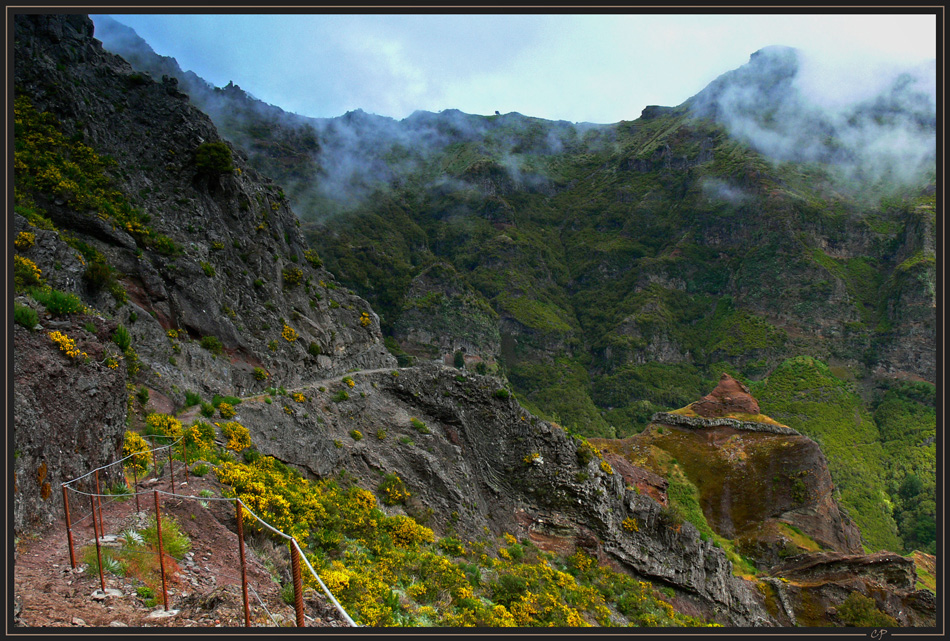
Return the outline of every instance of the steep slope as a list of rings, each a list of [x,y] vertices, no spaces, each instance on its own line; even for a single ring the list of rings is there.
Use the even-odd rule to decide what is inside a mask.
[[[17,172],[14,230],[17,235],[17,293],[45,301],[30,286],[43,286],[79,297],[100,319],[96,328],[122,326],[130,337],[114,355],[130,368],[130,383],[153,390],[180,407],[188,390],[206,397],[263,388],[269,375],[294,384],[355,368],[387,366],[396,363],[383,346],[377,319],[365,301],[339,287],[301,237],[296,219],[280,189],[257,174],[218,137],[212,123],[169,83],[157,83],[133,71],[125,61],[105,52],[92,38],[92,24],[83,17],[21,16],[16,21],[15,61]],[[31,411],[25,395],[16,414],[19,426]],[[127,391],[109,388],[124,407]],[[18,356],[32,353],[19,341],[14,346]],[[43,329],[54,329],[58,321],[42,319]],[[58,513],[57,496],[49,498],[49,510]],[[108,341],[108,331],[97,329],[98,341]],[[29,274],[31,264],[41,275]]]
[[[138,424],[137,408],[173,410],[184,405],[186,392],[238,394],[262,390],[271,382],[306,389],[326,415],[247,400],[238,409],[262,449],[319,476],[350,469],[365,486],[376,487],[376,469],[413,470],[406,478],[421,501],[417,519],[429,514],[440,531],[537,534],[563,540],[558,547],[583,549],[638,576],[666,581],[693,611],[739,625],[769,624],[758,594],[732,575],[727,558],[688,528],[668,533],[651,498],[625,497],[619,476],[578,453],[581,444],[559,428],[530,416],[491,377],[467,381],[455,371],[436,367],[392,371],[395,360],[382,348],[378,322],[364,301],[338,287],[303,244],[285,200],[216,137],[215,129],[169,82],[155,83],[97,45],[88,18],[72,15],[23,15],[16,17],[17,304],[34,309],[35,319],[16,328],[15,446],[24,450],[17,472],[23,482],[14,494],[18,533],[36,535],[63,510],[52,484],[121,458],[121,429]],[[335,443],[356,424],[367,430],[404,429],[407,417],[424,416],[432,427],[429,449],[411,447],[403,451],[379,440],[380,448],[338,448]],[[361,382],[352,399],[341,395],[338,414],[320,388],[354,368]],[[77,411],[70,417],[43,410],[64,399],[81,407],[87,395],[99,413]],[[634,509],[648,527],[632,538],[622,526],[622,517]],[[58,326],[86,355],[46,334]],[[36,372],[44,367],[61,379],[50,385]],[[78,456],[57,457],[58,452],[75,449]],[[670,541],[690,553],[669,552]],[[320,350],[300,348],[308,340]]]
[[[679,107],[648,106],[637,120],[600,127],[548,121],[512,114],[481,117],[450,110],[437,114],[418,112],[400,122],[357,111],[335,119],[305,119],[265,104],[232,86],[217,90],[155,53],[131,31],[99,17],[107,45],[126,54],[155,77],[173,73],[230,137],[289,189],[308,239],[343,282],[365,295],[379,313],[389,349],[405,366],[414,358],[453,361],[460,352],[470,365],[504,375],[532,411],[590,436],[626,436],[643,429],[655,412],[679,407],[702,394],[723,369],[755,382],[801,353],[816,357],[855,387],[857,412],[826,428],[817,414],[795,426],[815,439],[831,428],[839,441],[851,431],[865,432],[874,406],[896,381],[936,381],[935,110],[932,67],[908,70],[860,101],[826,106],[808,89],[808,64],[793,48],[767,47]],[[918,456],[912,468],[869,440],[871,479],[891,478],[852,489],[847,460],[830,451],[833,472],[871,547],[878,549],[916,546],[907,526],[899,543],[889,510],[906,475],[928,476],[932,463]]]
[[[641,466],[668,480],[665,489],[671,510],[697,527],[703,535],[741,557],[740,564],[751,563],[768,610],[782,625],[822,626],[835,621],[853,625],[858,602],[867,612],[889,617],[892,625],[928,626],[934,621],[933,593],[919,587],[913,559],[890,553],[863,554],[859,529],[840,507],[827,460],[815,441],[763,414],[749,389],[725,373],[712,393],[674,412],[657,413],[648,429],[625,440],[593,440],[597,445],[636,466]],[[871,625],[870,619],[862,619],[861,625]]]
[[[694,480],[662,475],[598,450],[566,429],[525,412],[499,380],[433,364],[400,370],[383,347],[379,322],[365,301],[337,286],[316,255],[307,250],[286,200],[219,139],[212,123],[189,105],[172,81],[153,82],[98,46],[83,16],[19,16],[16,22],[16,301],[37,311],[36,320],[16,327],[15,435],[17,447],[29,444],[17,477],[28,480],[15,495],[19,515],[31,510],[43,521],[62,509],[48,487],[75,472],[118,458],[122,408],[179,409],[188,393],[243,395],[236,419],[250,427],[256,448],[246,448],[242,458],[250,463],[269,453],[321,480],[336,473],[386,498],[380,481],[398,473],[414,499],[388,506],[386,516],[401,516],[403,525],[427,523],[440,535],[467,537],[513,533],[544,550],[584,553],[664,588],[676,608],[732,625],[767,625],[800,621],[848,624],[831,610],[847,596],[832,585],[820,610],[781,612],[789,598],[761,586],[783,583],[736,576],[738,558],[676,510],[676,498]],[[469,332],[500,315],[500,351],[555,364],[566,392],[584,371],[569,356],[578,323],[561,307],[536,300],[523,307],[483,268],[478,287],[493,287],[501,313],[485,307],[454,266],[433,263],[410,280],[422,316],[430,301],[445,309],[438,330]],[[807,609],[811,565],[860,567],[846,591],[879,592],[886,610],[896,603],[919,603],[899,623],[927,624],[933,616],[925,597],[906,588],[913,576],[907,567],[888,575],[883,587],[866,561],[836,557],[784,568]],[[813,519],[794,492],[775,492],[776,512],[754,517],[789,521],[832,550],[853,550],[845,519],[823,523]],[[500,264],[511,257],[535,267],[539,257],[516,244],[527,240],[543,255],[544,245],[519,236],[502,201],[482,212],[507,236],[493,247]],[[513,185],[493,162],[469,163],[463,153],[456,168],[487,190],[512,197]],[[754,518],[724,509],[707,521],[726,532],[741,532],[768,554],[779,554],[766,533],[751,532]],[[77,412],[76,419],[49,414],[49,435],[38,434],[32,421],[61,394],[80,408],[92,389],[101,414]],[[821,454],[808,439],[782,434],[800,455],[779,470],[788,474],[820,467]],[[804,506],[833,514],[827,472],[803,482],[816,500]],[[35,327],[71,334],[91,359],[76,359]],[[735,452],[765,466],[758,448],[772,433],[745,441]],[[897,438],[906,410],[884,405],[881,413]],[[45,461],[62,463],[50,453],[69,448],[81,450],[52,476]],[[47,388],[38,371],[54,359],[60,378]],[[539,123],[516,115],[496,121],[519,130]],[[90,311],[61,310],[69,292]],[[512,279],[510,289],[530,293],[535,282]],[[724,305],[717,320],[738,322]],[[549,270],[552,297],[561,272]],[[87,427],[88,443],[69,441]],[[101,432],[83,421],[105,421]],[[709,447],[708,456],[720,456],[725,448]],[[392,586],[385,598],[399,600]],[[641,438],[655,438],[652,427]]]

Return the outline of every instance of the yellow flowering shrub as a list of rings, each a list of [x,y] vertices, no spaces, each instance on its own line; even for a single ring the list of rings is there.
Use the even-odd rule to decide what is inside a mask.
[[[298,392],[293,394],[292,397],[293,400],[298,403],[303,403],[307,401],[307,397],[303,394]]]
[[[226,419],[236,417],[236,411],[232,405],[225,402],[221,402],[218,406],[218,410],[221,417]]]
[[[151,413],[146,418],[146,426],[147,433],[171,438],[176,440],[183,435],[183,427],[181,422],[176,418],[167,414],[157,413]]]
[[[224,437],[228,439],[225,447],[235,451],[241,451],[251,446],[251,440],[249,430],[239,423],[230,421],[223,424],[218,424]]]
[[[626,531],[633,532],[639,531],[638,523],[636,519],[631,517],[627,517],[622,521],[622,526]]]
[[[297,340],[298,336],[296,332],[293,328],[284,323],[282,331],[282,337],[289,342],[293,342]]]
[[[57,330],[47,333],[52,342],[56,344],[69,358],[74,359],[86,358],[87,354],[78,349],[74,340],[69,338],[66,334],[62,333]]]
[[[35,234],[27,231],[22,231],[17,234],[14,244],[15,248],[22,251],[28,249],[34,245],[35,241]]]
[[[397,515],[385,520],[383,523],[385,531],[392,537],[394,544],[398,547],[407,547],[421,543],[432,543],[435,539],[433,531],[425,526],[420,525],[408,516]]]
[[[148,468],[150,448],[148,444],[138,433],[127,430],[125,434],[123,448],[123,457],[130,457],[125,464],[126,467],[133,467],[143,471]]]
[[[382,495],[383,503],[390,506],[405,502],[411,496],[403,481],[398,475],[392,474],[387,474],[378,489]]]
[[[372,321],[371,317],[367,312],[363,312],[360,318],[360,322],[361,326],[366,327],[370,325]]]
[[[17,254],[14,257],[14,282],[17,287],[28,287],[43,285],[42,270],[31,260]]]
[[[247,462],[225,461],[215,470],[229,496],[238,496],[256,516],[300,541],[309,561],[329,589],[358,624],[365,626],[556,626],[561,627],[645,625],[662,626],[700,626],[707,622],[679,614],[660,598],[651,585],[612,570],[581,550],[565,560],[505,533],[495,544],[488,540],[467,543],[437,538],[433,531],[408,516],[384,514],[372,492],[358,486],[342,487],[335,479],[307,480],[296,470],[266,455]],[[245,513],[248,526],[264,529],[249,513]],[[304,571],[305,584],[314,588],[317,582]],[[497,549],[498,557],[485,553]]]

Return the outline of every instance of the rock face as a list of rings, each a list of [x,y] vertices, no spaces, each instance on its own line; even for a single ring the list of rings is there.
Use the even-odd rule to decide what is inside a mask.
[[[834,553],[818,553],[791,557],[771,571],[780,580],[769,583],[773,592],[785,606],[779,617],[786,625],[822,625],[830,616],[835,619],[842,600],[841,595],[857,592],[872,598],[877,608],[895,619],[901,627],[934,627],[936,599],[931,591],[916,589],[917,577],[913,560],[895,554],[883,552],[869,555],[850,555]],[[769,594],[768,605],[773,606],[773,596]]]
[[[747,387],[724,372],[716,388],[708,395],[690,405],[693,410],[702,417],[721,417],[731,413],[760,414],[758,402],[752,397]]]
[[[715,391],[688,407],[699,417],[677,412],[655,414],[652,424],[641,434],[610,445],[597,441],[625,458],[629,466],[669,470],[669,461],[697,489],[696,497],[708,526],[717,534],[733,541],[736,550],[755,563],[762,576],[758,585],[767,612],[779,626],[849,625],[836,612],[853,591],[873,600],[874,606],[904,626],[931,626],[935,624],[935,600],[932,592],[916,589],[915,561],[892,553],[862,554],[861,535],[853,521],[839,508],[826,460],[817,443],[793,430],[769,421],[760,415],[756,421],[727,418],[728,414],[758,414],[758,403],[740,383],[724,374]]]
[[[341,469],[360,479],[365,487],[376,487],[387,472],[400,475],[412,496],[405,506],[394,506],[442,533],[452,531],[463,537],[476,537],[486,528],[496,534],[507,532],[533,540],[543,550],[570,552],[579,547],[646,580],[675,589],[679,606],[734,626],[770,625],[758,592],[734,574],[724,553],[690,524],[674,521],[665,509],[665,481],[647,470],[601,464],[617,460],[609,455],[598,457],[559,427],[531,416],[513,400],[498,398],[499,380],[429,364],[411,368],[351,374],[355,384],[352,388],[335,378],[303,391],[309,400],[302,405],[244,401],[238,408],[238,419],[258,436],[259,450],[322,477]],[[623,526],[625,518],[638,523],[635,530]],[[341,390],[348,392],[348,399],[335,403]]]
[[[228,150],[234,170],[210,173],[199,167],[197,150],[205,143],[222,143],[212,122],[169,82],[156,82],[134,71],[124,60],[103,50],[87,17],[76,15],[17,15],[14,24],[15,94],[52,121],[64,140],[80,141],[100,157],[116,161],[108,179],[149,231],[145,235],[76,199],[74,193],[26,188],[18,181],[18,208],[12,216],[14,233],[26,232],[35,238],[15,252],[36,264],[48,286],[80,297],[90,308],[98,339],[84,351],[97,354],[97,365],[66,365],[47,335],[17,327],[15,344],[15,433],[19,457],[17,526],[37,526],[62,515],[58,482],[116,459],[125,427],[127,358],[116,352],[121,367],[115,371],[101,365],[117,325],[128,327],[139,368],[132,382],[181,407],[187,390],[205,397],[263,389],[274,376],[287,386],[356,368],[390,367],[396,362],[383,346],[378,319],[365,301],[340,287],[309,250],[298,229],[299,224],[280,188],[247,167],[243,157]],[[98,254],[118,284],[121,298],[90,286],[89,257]],[[67,321],[40,318],[45,330],[61,322],[68,337],[91,341],[77,316]],[[51,221],[42,228],[31,225],[20,213],[20,198]],[[151,239],[167,238],[166,251]]]
[[[453,355],[458,350],[470,358],[477,357],[486,364],[494,364],[500,351],[500,339],[496,322],[497,315],[483,298],[462,280],[449,264],[438,263],[429,267],[411,281],[403,311],[394,327],[394,336],[409,355],[430,359]]]
[[[55,229],[37,229],[35,243],[17,252],[36,262],[52,287],[79,295],[94,311],[62,320],[41,315],[42,331],[14,328],[15,523],[18,532],[35,530],[59,516],[58,483],[118,459],[129,403],[127,383],[148,388],[167,408],[179,407],[186,391],[243,395],[266,388],[272,379],[304,393],[306,400],[272,404],[245,399],[234,418],[249,428],[259,450],[319,477],[345,472],[372,489],[386,472],[400,474],[412,495],[404,506],[391,506],[443,533],[477,536],[486,529],[528,537],[544,549],[564,551],[579,547],[642,578],[672,589],[676,606],[732,626],[773,625],[791,619],[750,582],[736,576],[724,550],[669,510],[670,483],[642,460],[600,453],[554,424],[534,418],[501,390],[501,381],[432,364],[400,370],[382,345],[378,319],[365,301],[339,287],[306,246],[283,191],[250,169],[241,154],[229,151],[235,169],[210,175],[197,166],[199,145],[222,142],[208,118],[191,107],[172,81],[153,82],[99,47],[87,17],[73,15],[17,15],[15,22],[15,92],[59,121],[65,135],[81,139],[97,153],[116,158],[115,184],[177,250],[164,254],[94,212],[41,192],[31,194]],[[701,490],[703,511],[712,526],[742,542],[763,563],[779,563],[792,526],[806,533],[792,551],[814,547],[844,554],[859,551],[856,532],[836,510],[831,483],[818,446],[800,435],[736,430],[728,425],[668,426],[670,434],[652,428],[636,442],[643,450],[678,452],[684,471]],[[86,267],[74,250],[78,241],[100,253],[116,273],[127,302],[84,285]],[[727,381],[721,394],[710,394],[709,411],[757,413],[757,408]],[[90,360],[72,361],[45,333],[57,329],[74,338]],[[136,358],[117,352],[111,339],[120,323],[129,328]],[[14,215],[15,231],[32,229],[24,216]],[[129,379],[126,367],[138,361],[139,372]],[[536,320],[557,326],[555,320],[539,313]],[[419,281],[422,295],[436,286]],[[794,615],[795,596],[784,597]],[[838,592],[827,602],[841,603]]]
[[[674,457],[680,467],[699,492],[699,501],[710,527],[720,535],[737,541],[739,547],[762,567],[768,567],[787,555],[809,550],[825,549],[848,553],[861,552],[860,535],[856,526],[838,507],[827,462],[817,443],[792,429],[760,416],[758,403],[746,387],[727,374],[723,374],[716,388],[702,399],[688,406],[698,417],[675,412],[655,414],[652,427],[632,439],[642,446],[659,449]],[[757,420],[737,420],[726,415],[761,417]]]
[[[77,136],[101,155],[121,160],[123,169],[112,178],[144,216],[153,231],[174,241],[178,251],[159,252],[92,212],[75,209],[70,203],[32,195],[56,225],[103,254],[128,293],[129,303],[120,307],[106,295],[91,302],[130,328],[135,346],[151,377],[147,384],[154,389],[171,385],[207,394],[240,392],[267,385],[253,376],[256,366],[292,385],[314,378],[351,369],[395,365],[382,343],[378,319],[365,301],[338,286],[303,240],[298,221],[281,189],[249,168],[241,155],[229,150],[234,169],[215,173],[198,167],[197,152],[202,145],[222,142],[212,122],[169,82],[156,82],[136,72],[122,59],[105,51],[92,37],[92,24],[86,17],[21,15],[16,17],[15,79],[19,95],[29,96],[34,107],[59,119],[66,135]],[[198,343],[211,337],[220,341],[224,351],[215,358]],[[88,298],[77,279],[72,290]],[[168,339],[167,330],[174,330],[179,338]]]
[[[36,531],[63,517],[63,500],[61,484],[87,474],[105,462],[121,457],[127,405],[125,363],[112,369],[104,363],[108,354],[117,355],[118,349],[108,340],[116,324],[99,317],[84,315],[66,321],[40,317],[40,329],[30,331],[16,324],[14,328],[13,469],[14,473],[13,502],[13,526],[17,533]],[[88,358],[70,358],[47,335],[57,331],[70,338]],[[100,473],[99,481],[102,491],[121,479],[113,470]],[[87,477],[75,488],[85,492],[95,492],[95,478]],[[89,504],[72,506],[74,516],[89,510]],[[95,332],[84,327],[88,322]]]

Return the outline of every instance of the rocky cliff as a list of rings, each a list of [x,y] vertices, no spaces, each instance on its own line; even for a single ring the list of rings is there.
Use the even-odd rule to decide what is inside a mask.
[[[852,591],[875,600],[878,608],[904,625],[928,625],[934,615],[930,592],[918,589],[913,560],[890,553],[864,555],[858,528],[840,507],[826,460],[816,442],[758,412],[758,402],[741,383],[724,373],[714,391],[680,411],[655,414],[652,425],[641,434],[619,441],[593,441],[605,449],[619,455],[635,466],[642,466],[670,479],[665,495],[674,497],[680,512],[705,533],[720,538],[759,570],[758,588],[766,597],[767,609],[780,625],[825,625],[830,621],[839,621],[836,609]]]
[[[16,135],[24,145],[24,163],[17,167],[17,206],[12,229],[33,238],[15,252],[40,270],[39,283],[81,298],[99,319],[128,329],[137,369],[133,382],[180,406],[188,390],[203,395],[242,393],[264,388],[272,375],[291,385],[352,369],[395,365],[395,360],[383,346],[377,317],[365,301],[340,287],[300,236],[297,219],[279,187],[256,173],[218,134],[207,116],[190,105],[173,81],[158,82],[135,72],[123,59],[104,51],[93,37],[92,23],[83,16],[20,15],[15,21],[14,78],[18,101]],[[25,340],[36,336],[17,331],[13,348],[24,368],[34,369],[37,355]],[[102,402],[123,408],[128,393],[124,385],[100,385]],[[15,413],[17,439],[28,438],[32,424],[26,411]],[[112,417],[109,437],[113,454],[124,417]],[[218,166],[202,158],[201,149],[223,151]],[[59,514],[61,499],[54,492],[46,514]],[[47,158],[55,152],[75,162],[61,167]],[[46,175],[72,171],[56,185],[46,181]],[[18,378],[15,389],[25,391],[34,379]],[[43,336],[57,324],[42,317]],[[69,434],[51,430],[55,438],[71,442]]]

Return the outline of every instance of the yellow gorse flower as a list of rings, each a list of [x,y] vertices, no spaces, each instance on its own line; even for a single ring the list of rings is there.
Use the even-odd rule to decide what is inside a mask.
[[[75,341],[57,330],[58,331],[49,332],[48,335],[53,342],[72,359],[84,358],[88,355],[77,348],[75,342]]]
[[[282,337],[289,342],[293,342],[297,340],[298,336],[295,330],[291,327],[285,323],[282,330]]]

